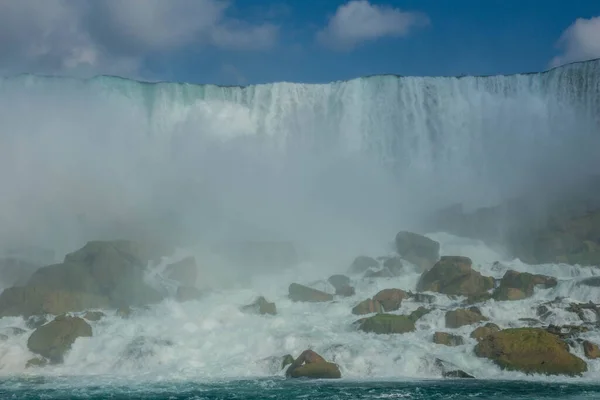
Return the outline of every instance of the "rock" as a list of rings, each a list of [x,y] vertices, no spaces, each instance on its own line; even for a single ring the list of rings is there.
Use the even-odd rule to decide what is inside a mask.
[[[475,339],[478,341],[480,341],[486,337],[496,332],[500,331],[500,329],[497,324],[492,323],[488,323],[483,326],[477,328],[471,333],[470,337]]]
[[[435,332],[433,336],[433,343],[440,344],[453,347],[462,345],[465,342],[461,336],[455,335],[449,333],[441,332]]]
[[[365,278],[390,278],[394,276],[387,268],[382,268],[378,270],[376,270],[370,269],[365,272],[363,276]]]
[[[281,368],[282,370],[286,368],[286,366],[291,365],[294,361],[293,355],[287,354],[284,356],[283,356],[281,364]]]
[[[496,300],[519,300],[533,296],[535,286],[540,285],[547,289],[557,285],[557,280],[554,278],[542,275],[536,275],[528,273],[522,273],[512,270],[508,270],[500,281],[500,286],[495,290],[493,295]]]
[[[14,287],[6,289],[0,294],[0,317],[11,316],[21,316],[25,317],[36,316],[47,314],[59,315],[68,312],[76,312],[83,311],[90,308],[107,308],[109,305],[109,299],[100,295],[81,292],[74,292],[50,289],[44,286],[26,286],[24,287]]]
[[[405,231],[401,231],[395,236],[396,249],[399,254],[406,260],[420,268],[421,270],[425,271],[429,269],[438,261],[439,257],[440,244],[437,242],[422,235]]]
[[[403,274],[404,270],[404,265],[402,262],[401,257],[392,257],[390,258],[386,258],[383,263],[383,267],[390,271],[390,273],[394,276],[400,276]]]
[[[342,297],[350,297],[355,295],[355,288],[351,286],[347,285],[339,288],[336,288],[336,290],[335,294]]]
[[[519,318],[518,321],[526,323],[528,326],[532,326],[541,325],[541,321],[538,320],[533,318]]]
[[[27,327],[27,328],[32,329],[34,330],[43,325],[47,323],[48,321],[47,317],[44,315],[35,315],[28,318],[25,323]]]
[[[179,286],[175,297],[177,301],[181,302],[185,302],[189,301],[198,300],[202,298],[203,294],[201,290],[195,287],[187,286]]]
[[[583,281],[578,282],[578,285],[580,285],[592,287],[600,287],[600,276],[596,276],[588,278],[581,280]]]
[[[87,311],[83,316],[83,318],[89,321],[96,322],[100,320],[105,317],[105,314],[103,312],[97,311]]]
[[[336,291],[339,289],[344,288],[348,286],[350,286],[351,281],[350,278],[345,275],[338,274],[334,275],[333,275],[328,278],[328,282],[333,286]]]
[[[333,301],[333,295],[312,288],[294,283],[289,286],[289,297],[292,301],[299,302],[324,302]]]
[[[573,337],[589,331],[588,327],[580,325],[566,325],[562,326],[550,325],[544,329],[549,333],[558,337],[562,339],[569,339]]]
[[[416,293],[412,294],[412,292],[410,295],[416,303],[417,302],[431,304],[435,303],[436,299],[437,298],[433,295],[421,293]]]
[[[25,368],[31,368],[44,367],[48,364],[48,360],[44,358],[40,357],[36,357],[29,359],[26,364]]]
[[[595,359],[600,358],[600,348],[595,344],[589,341],[585,340],[583,343],[583,348],[585,356],[589,359]]]
[[[368,299],[363,301],[358,304],[352,309],[352,313],[356,315],[361,315],[373,313],[382,313],[383,309],[381,303],[372,299]]]
[[[377,314],[377,315],[357,321],[358,325],[358,329],[368,333],[385,334],[401,334],[414,331],[415,329],[415,323],[407,316],[388,314]]]
[[[116,310],[116,316],[120,317],[121,318],[126,319],[132,316],[133,312],[133,310],[129,307],[121,307]]]
[[[357,256],[354,260],[349,268],[349,274],[358,274],[363,273],[372,268],[379,268],[380,266],[378,261],[371,257],[365,256]]]
[[[49,359],[54,363],[58,363],[62,362],[64,356],[70,349],[75,340],[80,337],[92,337],[92,329],[90,325],[81,318],[62,315],[57,317],[51,322],[43,326],[36,329],[29,338],[27,344],[29,350],[33,352]]]
[[[465,304],[474,304],[483,303],[493,298],[492,294],[491,294],[487,292],[467,296],[467,298],[465,302]]]
[[[434,365],[440,370],[443,377],[448,378],[474,378],[473,376],[461,370],[455,365],[449,362],[436,358]]]
[[[411,321],[415,322],[432,311],[432,310],[426,308],[421,306],[416,310],[411,313],[408,317]]]
[[[253,312],[263,315],[267,314],[274,315],[277,315],[275,303],[268,302],[263,296],[260,296],[251,304],[242,307],[242,311],[247,312]]]
[[[409,297],[408,293],[400,289],[384,289],[377,293],[373,298],[373,300],[379,302],[383,308],[384,311],[387,312],[398,310],[401,306],[402,300],[403,300]]]
[[[556,336],[551,334],[540,328],[514,328],[496,332],[482,339],[475,347],[475,354],[479,357],[484,357],[490,359],[503,369],[520,371],[529,374],[533,373],[554,375],[558,374],[577,375],[587,371],[587,364],[581,359],[570,353],[567,344]]]
[[[174,280],[184,285],[194,286],[196,282],[197,278],[197,268],[196,259],[193,257],[186,257],[180,261],[172,264],[168,265],[165,270],[167,278]]]
[[[590,311],[594,314],[594,318],[592,318],[592,321],[600,321],[600,307],[590,301],[589,303],[581,304],[575,303],[571,303],[566,309],[567,311],[572,312],[578,315],[578,316],[582,321],[587,322],[589,318],[588,318],[586,314],[586,310]]]
[[[286,372],[286,377],[297,378],[328,379],[337,379],[341,378],[341,373],[338,366],[334,363],[328,362],[312,350],[305,350],[289,367]]]
[[[449,295],[459,295],[466,296],[481,295],[494,287],[494,280],[490,277],[485,277],[471,268],[472,261],[467,257],[453,256],[443,256],[430,270],[423,273],[417,285],[417,291],[430,291],[442,293]]]
[[[448,311],[445,316],[445,322],[447,328],[458,328],[465,325],[469,325],[488,320],[487,318],[478,313],[471,310],[461,309],[456,310]]]
[[[474,379],[474,376],[471,375],[461,370],[453,370],[455,371],[451,371],[445,372],[441,375],[445,378],[453,378],[470,379]]]

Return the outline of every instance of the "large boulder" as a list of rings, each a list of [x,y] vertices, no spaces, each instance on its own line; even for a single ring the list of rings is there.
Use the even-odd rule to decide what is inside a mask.
[[[36,329],[29,338],[27,344],[29,350],[33,352],[49,359],[54,363],[59,363],[63,361],[63,357],[78,337],[92,337],[92,329],[90,325],[81,318],[62,315],[57,317],[51,322]]]
[[[312,350],[305,350],[297,359],[293,361],[286,371],[286,376],[290,378],[300,378],[323,379],[337,379],[341,378],[341,373],[337,364],[329,362]]]
[[[471,296],[483,294],[494,287],[494,281],[492,277],[487,277],[483,276],[478,272],[472,269],[472,262],[470,258],[459,256],[443,256],[430,270],[423,273],[417,285],[417,291],[430,291],[437,292],[449,295],[456,295]]]
[[[488,336],[496,332],[500,331],[500,329],[497,324],[492,323],[488,323],[483,326],[481,326],[475,329],[470,335],[470,337],[476,339],[477,341],[481,341],[482,340]]]
[[[177,262],[170,264],[166,267],[165,273],[167,278],[174,280],[182,284],[182,285],[193,286],[195,285],[197,278],[197,268],[196,259],[193,257],[187,257]]]
[[[555,375],[559,374],[572,375],[579,375],[587,370],[587,364],[580,358],[570,353],[568,345],[558,337],[541,328],[516,328],[499,331],[485,337],[475,347],[476,356],[490,359],[503,369],[520,371],[529,374],[533,373]]]
[[[422,270],[425,271],[429,269],[438,261],[439,257],[440,244],[433,240],[422,235],[406,231],[400,231],[395,238],[396,250],[404,259],[417,266]]]
[[[373,298],[373,300],[378,302],[383,306],[384,311],[388,312],[398,310],[401,306],[402,300],[403,300],[409,297],[408,293],[400,289],[384,289],[376,294]]]
[[[401,334],[414,331],[415,329],[415,322],[409,317],[401,315],[385,314],[377,314],[377,315],[357,321],[358,325],[358,329],[368,333],[385,334]]]
[[[26,286],[24,287],[15,287],[4,290],[0,295],[0,317],[11,316],[21,316],[25,317],[36,316],[47,314],[59,315],[67,312],[77,312],[92,308],[107,308],[111,305],[108,298],[101,295],[82,292],[78,292],[62,290],[53,290],[43,286]]]
[[[375,259],[371,257],[366,256],[362,255],[364,256],[359,256],[355,258],[349,268],[348,272],[351,274],[358,274],[363,273],[372,268],[380,268],[379,262]]]
[[[487,318],[481,315],[481,313],[473,309],[458,309],[456,310],[448,311],[445,316],[445,323],[447,328],[458,328],[462,326],[469,325],[489,320]]]
[[[335,288],[336,295],[344,297],[350,297],[354,295],[355,291],[354,287],[350,286],[350,278],[345,275],[337,274],[328,278],[328,282]]]
[[[332,301],[333,297],[332,295],[300,284],[292,283],[289,287],[289,297],[292,301],[299,302],[325,302]]]
[[[545,288],[555,287],[558,284],[556,278],[540,275],[536,275],[525,272],[520,272],[509,270],[505,274],[501,280],[499,286],[494,292],[493,297],[497,300],[519,300],[533,296],[535,286],[541,286]]]

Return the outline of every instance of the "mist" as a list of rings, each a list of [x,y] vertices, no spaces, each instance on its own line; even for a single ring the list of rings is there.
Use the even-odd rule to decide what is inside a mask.
[[[564,67],[542,74],[481,78],[423,78],[373,77],[325,85],[279,84],[232,88],[163,83],[151,85],[107,76],[86,80],[27,76],[0,80],[0,243],[6,248],[34,245],[55,250],[59,258],[90,240],[123,238],[159,240],[182,246],[209,248],[219,242],[253,240],[292,241],[303,254],[338,266],[360,253],[379,254],[390,252],[394,234],[401,229],[424,231],[424,220],[441,207],[460,202],[472,210],[527,193],[542,205],[555,188],[599,170],[598,107],[598,61]],[[573,76],[581,77],[579,85],[571,84]]]

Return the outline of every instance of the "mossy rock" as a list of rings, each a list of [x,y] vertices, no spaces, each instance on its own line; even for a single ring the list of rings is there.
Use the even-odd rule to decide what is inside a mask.
[[[404,259],[415,265],[424,271],[429,269],[438,261],[439,257],[440,244],[433,240],[422,235],[406,231],[400,231],[395,238],[396,250]]]
[[[326,362],[319,362],[315,363],[305,364],[294,369],[290,372],[289,376],[293,378],[327,379],[341,379],[341,373],[338,366],[334,363]]]
[[[379,302],[372,299],[368,299],[361,302],[355,306],[352,310],[352,314],[357,315],[362,315],[374,313],[382,313],[383,311],[382,305]]]
[[[478,357],[484,357],[490,359],[503,369],[519,371],[529,374],[544,374],[555,375],[559,374],[570,375],[579,375],[587,371],[587,364],[580,358],[570,353],[568,345],[558,337],[549,333],[545,329],[535,328],[516,328],[499,331],[484,338],[475,346],[475,352]]]
[[[384,311],[387,312],[398,310],[401,306],[403,300],[409,297],[408,293],[400,289],[384,289],[377,293],[373,298],[373,300],[379,302],[383,308]]]
[[[81,318],[62,315],[57,317],[51,322],[36,329],[29,338],[27,344],[29,350],[33,352],[49,359],[54,363],[60,363],[65,355],[77,338],[82,337],[92,337],[92,329],[90,325]]]
[[[445,316],[445,323],[447,328],[458,328],[462,326],[469,325],[489,320],[477,312],[472,310],[460,309],[448,311]]]
[[[470,258],[458,256],[443,256],[430,270],[423,273],[417,285],[417,290],[422,292],[427,291],[437,292],[449,295],[476,296],[482,295],[494,287],[494,278],[483,276],[478,272],[471,268],[472,262]]]
[[[299,302],[326,302],[334,300],[332,295],[300,284],[292,283],[289,287],[289,297],[292,301]]]
[[[358,321],[359,329],[367,333],[386,334],[400,334],[415,331],[415,322],[408,317],[403,315],[383,314],[377,314],[377,315],[367,318],[362,319]]]
[[[464,340],[462,336],[452,334],[444,332],[435,332],[433,336],[433,343],[440,344],[452,347],[459,346],[464,344]]]

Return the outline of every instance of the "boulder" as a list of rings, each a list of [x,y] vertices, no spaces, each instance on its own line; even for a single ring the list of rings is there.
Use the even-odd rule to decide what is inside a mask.
[[[435,303],[436,299],[437,298],[433,295],[422,293],[409,293],[410,297],[416,302],[431,304]]]
[[[420,306],[407,317],[412,321],[415,322],[424,316],[430,313],[433,310]]]
[[[355,288],[351,286],[348,285],[337,288],[335,293],[337,296],[346,297],[350,297],[355,295]]]
[[[294,361],[293,355],[287,354],[286,355],[282,357],[281,366],[281,368],[282,370],[286,368],[286,366],[291,365]]]
[[[27,328],[32,329],[34,330],[48,322],[48,318],[44,315],[35,315],[28,318],[27,319],[25,323],[27,327]]]
[[[59,315],[68,312],[74,312],[83,311],[90,308],[105,308],[109,307],[110,303],[109,299],[101,295],[83,292],[75,292],[71,291],[50,289],[42,285],[36,286],[14,287],[6,289],[0,294],[0,317],[11,316],[22,316],[27,318],[33,316],[39,316],[47,314]]]
[[[40,357],[36,357],[29,359],[26,364],[25,368],[29,369],[30,368],[39,368],[44,367],[48,364],[48,360],[44,358]]]
[[[327,362],[325,359],[312,350],[305,350],[297,359],[293,361],[286,371],[286,376],[290,378],[300,378],[323,379],[337,379],[341,378],[341,373],[338,366],[334,363]]]
[[[417,291],[430,291],[437,292],[449,295],[455,295],[470,296],[483,294],[494,287],[494,280],[490,277],[485,277],[471,268],[472,262],[470,258],[458,256],[443,256],[430,270],[423,273],[417,285]]]
[[[57,317],[51,322],[36,329],[29,338],[27,344],[29,350],[44,357],[48,358],[51,362],[56,363],[62,362],[64,356],[70,349],[75,340],[80,337],[92,337],[92,329],[90,325],[81,318],[62,315]]]
[[[595,344],[589,341],[585,340],[583,343],[583,348],[585,356],[589,359],[595,359],[600,358],[600,348]]]
[[[277,315],[275,303],[268,302],[263,296],[260,296],[251,304],[242,307],[242,311],[247,312],[251,312],[263,315],[268,314],[273,315]]]
[[[373,313],[379,313],[384,312],[381,303],[372,299],[368,299],[363,301],[358,304],[352,309],[352,313],[356,315],[361,315]]]
[[[375,259],[371,257],[365,256],[357,256],[353,261],[349,268],[348,272],[351,274],[358,274],[363,273],[372,268],[380,268],[379,262]]]
[[[483,326],[476,328],[470,335],[470,337],[475,339],[478,341],[480,341],[486,337],[496,332],[500,331],[500,329],[497,324],[492,323],[488,323]]]
[[[443,378],[474,378],[473,376],[461,370],[455,365],[449,362],[436,358],[434,363],[435,367],[439,369]]]
[[[414,321],[409,318],[409,317],[401,315],[385,314],[377,314],[377,315],[357,321],[358,325],[358,329],[368,333],[383,334],[401,334],[414,331],[416,329]]]
[[[399,276],[403,274],[404,272],[404,265],[401,259],[401,257],[389,257],[391,258],[386,258],[383,263],[383,267],[390,271],[390,273],[394,276]]]
[[[438,261],[439,257],[440,244],[437,242],[422,235],[405,231],[400,231],[395,238],[396,250],[404,259],[415,265],[424,271],[429,269]]]
[[[194,286],[196,282],[197,278],[197,268],[196,259],[193,257],[187,257],[177,262],[168,265],[165,270],[165,274],[167,278],[177,281],[183,285]]]
[[[464,344],[464,340],[461,336],[448,333],[444,332],[435,332],[433,336],[433,343],[440,344],[453,347],[455,346],[459,346]]]
[[[479,313],[473,310],[461,309],[456,310],[448,311],[445,316],[445,323],[447,328],[458,328],[462,326],[469,325],[489,320],[483,316]]]
[[[289,287],[289,297],[292,301],[297,302],[325,302],[332,301],[333,297],[332,295],[300,284],[292,283]]]
[[[97,311],[87,311],[83,316],[83,318],[89,321],[95,322],[100,320],[105,317],[105,314],[103,312]]]
[[[175,299],[180,302],[185,302],[189,301],[198,300],[204,295],[201,290],[195,287],[189,286],[178,286],[176,294]]]
[[[532,296],[534,292],[534,288],[539,285],[545,288],[550,288],[557,285],[557,281],[555,278],[542,275],[536,275],[524,272],[524,273],[516,272],[518,271],[508,270],[501,280],[499,286],[494,292],[493,297],[497,300],[520,300]]]
[[[570,353],[568,345],[558,337],[549,333],[543,329],[537,328],[514,328],[496,332],[482,339],[475,347],[475,354],[479,357],[488,358],[503,369],[520,371],[529,374],[544,374],[555,375],[559,374],[572,375],[579,375],[587,370],[587,364],[581,359]]]
[[[333,275],[328,278],[328,282],[333,286],[336,291],[339,289],[349,286],[350,286],[351,281],[349,277],[345,275],[339,274],[335,274],[337,275]]]
[[[401,306],[402,300],[409,297],[408,293],[400,289],[384,289],[376,294],[373,298],[373,300],[380,303],[386,313],[387,312],[398,310]]]

